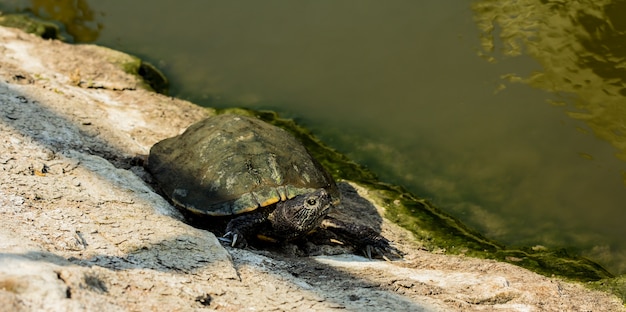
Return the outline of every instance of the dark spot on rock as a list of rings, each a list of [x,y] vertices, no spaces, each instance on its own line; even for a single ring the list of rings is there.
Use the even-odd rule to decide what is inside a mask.
[[[55,271],[56,274],[58,279],[64,282],[67,286],[65,293],[66,297],[66,298],[70,299],[72,296],[71,287],[70,287],[68,282],[66,279],[66,274],[65,274],[61,271]]]
[[[12,76],[12,78],[13,82],[19,84],[32,84],[34,83],[34,79],[28,75],[22,74],[16,74]],[[17,97],[19,98],[23,98],[25,101],[25,97],[21,96]],[[21,103],[25,103],[27,102],[23,102]]]
[[[92,274],[85,274],[83,279],[84,279],[85,286],[91,290],[92,290],[103,293],[109,292],[104,281],[97,276]]]
[[[199,303],[204,306],[208,306],[211,304],[212,298],[209,294],[204,294],[197,297],[196,297],[195,301]]]

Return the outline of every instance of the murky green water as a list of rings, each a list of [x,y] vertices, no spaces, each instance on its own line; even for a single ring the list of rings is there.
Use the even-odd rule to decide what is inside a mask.
[[[626,273],[626,184],[626,1],[457,0],[441,1],[212,1],[14,1],[4,0],[0,8],[9,11],[31,7],[37,14],[66,21],[69,31],[86,40],[136,54],[157,64],[172,80],[171,94],[205,105],[222,107],[240,105],[260,109],[273,109],[308,126],[327,143],[375,171],[385,181],[400,184],[433,202],[489,237],[513,245],[539,245],[570,248],[601,263],[615,273]]]

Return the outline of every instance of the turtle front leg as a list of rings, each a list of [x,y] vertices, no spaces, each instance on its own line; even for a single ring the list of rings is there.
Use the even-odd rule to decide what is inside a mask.
[[[267,213],[261,212],[255,212],[248,214],[239,216],[231,219],[226,228],[226,233],[218,239],[232,247],[243,248],[248,245],[248,239],[251,237],[255,237],[258,232],[269,222],[267,218]]]
[[[321,227],[336,234],[363,251],[363,252],[370,260],[372,257],[372,252],[386,260],[390,260],[390,258],[402,258],[402,252],[390,244],[389,240],[379,234],[372,228],[362,225],[342,221],[332,217],[327,216],[322,222]]]

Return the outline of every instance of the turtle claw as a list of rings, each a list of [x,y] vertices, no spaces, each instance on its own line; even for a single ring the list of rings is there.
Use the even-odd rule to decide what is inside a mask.
[[[229,245],[230,245],[234,242],[233,241],[231,238],[227,237],[228,233],[221,237],[218,237],[218,240],[222,243]]]
[[[231,240],[225,237],[219,237],[217,238],[220,242],[230,244],[231,242]]]
[[[217,239],[231,247],[238,248],[243,248],[247,246],[247,243],[243,236],[236,232],[230,231],[229,231],[221,237]]]
[[[371,260],[373,255],[374,255],[387,261],[392,261],[395,259],[400,259],[404,257],[401,251],[391,245],[385,240],[385,242],[376,244],[377,245],[368,244],[364,246],[362,251],[367,258]]]
[[[364,249],[364,253],[367,258],[371,260],[372,258],[372,246],[370,245],[366,245]]]
[[[402,259],[403,257],[403,252],[395,247],[391,245],[387,245],[383,250],[379,250],[379,254],[387,261],[391,261],[392,257],[394,259]]]
[[[232,244],[231,242],[231,247],[236,247],[238,242],[239,242],[239,239],[240,235],[236,233],[233,235]],[[241,244],[244,246],[246,245],[244,240],[244,242]]]

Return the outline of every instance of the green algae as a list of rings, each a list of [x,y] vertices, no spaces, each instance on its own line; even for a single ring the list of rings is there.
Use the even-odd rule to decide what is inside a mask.
[[[0,15],[0,25],[2,26],[20,29],[28,33],[34,34],[44,39],[51,39],[64,40],[64,38],[61,34],[60,28],[56,24],[38,19],[27,14],[9,14],[5,15]]]
[[[167,95],[169,90],[169,82],[165,75],[156,67],[149,63],[144,61],[138,57],[122,52],[110,49],[111,52],[108,61],[117,66],[127,73],[141,78],[143,82],[142,87],[148,90],[154,91],[158,93]],[[105,49],[109,48],[99,47]]]
[[[586,285],[593,289],[599,290],[601,291],[610,292],[621,298],[623,302],[626,301],[626,275],[622,275],[612,278],[606,278],[601,280],[588,283]]]
[[[551,250],[546,248],[533,248],[529,247],[511,248],[489,239],[467,227],[457,219],[446,213],[431,203],[412,194],[401,186],[384,183],[378,180],[375,174],[324,144],[309,131],[292,120],[280,118],[276,113],[267,111],[255,111],[239,108],[220,109],[217,113],[229,113],[256,116],[270,123],[285,129],[301,140],[311,153],[315,157],[326,167],[337,180],[349,180],[368,188],[373,199],[386,210],[385,217],[412,232],[416,240],[423,248],[435,252],[443,252],[449,254],[462,254],[478,258],[493,259],[523,267],[546,276],[557,276],[575,281],[588,282],[602,281],[606,284],[614,280],[613,275],[598,264],[588,259],[570,254],[564,249]]]

